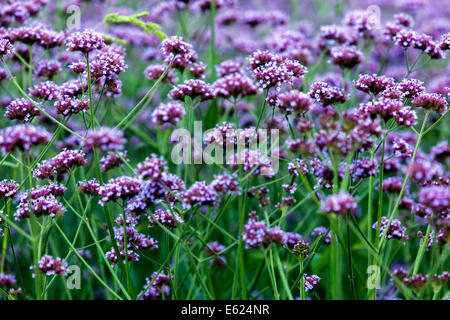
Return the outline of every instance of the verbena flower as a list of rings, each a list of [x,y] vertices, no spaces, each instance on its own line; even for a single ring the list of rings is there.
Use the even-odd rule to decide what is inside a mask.
[[[101,151],[117,151],[123,149],[126,140],[122,131],[118,129],[106,127],[101,127],[96,129],[88,131],[82,143],[83,148],[87,151],[91,151],[94,147],[99,149]]]
[[[38,262],[38,271],[42,274],[49,276],[57,275],[66,276],[67,274],[68,263],[65,260],[58,257],[54,258],[53,256],[45,254]],[[30,269],[34,271],[34,266],[31,266]],[[35,274],[33,274],[34,278]]]
[[[190,208],[195,205],[201,206],[205,205],[212,206],[216,203],[217,198],[217,194],[213,187],[209,186],[203,181],[197,181],[188,189],[180,196],[183,200],[183,208]]]
[[[163,272],[157,273],[159,272],[154,272],[150,278],[146,278],[146,283],[143,287],[143,290],[137,296],[142,300],[149,300],[154,299],[160,296],[168,296],[170,293],[170,277]]]
[[[118,155],[114,152],[109,152],[104,156],[100,159],[100,167],[103,172],[106,172],[116,167],[122,166],[124,162],[122,159],[126,160],[124,161],[129,161],[126,150],[123,152],[118,152]]]
[[[58,114],[63,114],[61,115],[67,116],[71,114],[75,114],[89,110],[90,106],[89,105],[89,101],[85,98],[81,99],[81,100],[77,98],[66,96],[58,98],[58,99],[54,104]]]
[[[218,79],[213,86],[217,97],[221,97],[226,99],[231,98],[237,99],[238,98],[243,98],[249,96],[256,95],[258,92],[258,88],[254,84],[251,79],[241,74],[230,74]]]
[[[16,194],[18,192],[19,184],[13,180],[9,180],[5,179],[1,181],[0,182],[0,198],[4,199],[13,198]]]
[[[309,276],[306,274],[303,275],[305,290],[306,292],[314,290],[314,289],[317,285],[321,279],[321,278],[316,275],[313,275]]]
[[[180,103],[173,101],[175,102],[162,103],[154,110],[151,116],[153,122],[159,125],[163,125],[168,124],[175,125],[180,122],[183,118],[186,112],[184,107]]]
[[[363,62],[363,56],[362,52],[353,46],[340,46],[331,48],[330,53],[331,58],[330,63],[338,66],[342,68],[346,68],[350,69]]]
[[[446,99],[439,94],[435,93],[427,93],[423,92],[414,97],[413,103],[416,107],[420,107],[425,109],[434,111],[442,115],[443,114],[447,111],[448,107],[448,103],[447,103]]]
[[[392,219],[391,223],[388,230],[387,228],[389,221],[388,217],[382,216],[381,219],[380,228],[379,226],[380,233],[380,237],[382,237],[385,231],[386,233],[386,239],[390,239],[394,238],[400,240],[401,240],[405,237],[406,229],[398,219]],[[378,221],[371,225],[373,229],[377,230],[378,228]]]
[[[59,96],[60,92],[60,87],[53,82],[49,80],[36,85],[29,89],[29,92],[31,96],[35,98],[44,100],[51,101],[55,99]]]
[[[78,184],[78,188],[79,192],[84,194],[91,195],[98,195],[100,190],[101,185],[100,184],[94,177],[93,179],[86,181],[79,181]]]
[[[0,57],[2,60],[4,56],[11,54],[14,52],[14,48],[10,41],[7,39],[0,39]]]
[[[26,99],[21,98],[12,101],[6,109],[5,115],[7,119],[12,120],[19,120],[28,121],[33,117],[38,116],[41,114],[38,108],[30,101]]]
[[[22,151],[28,151],[34,146],[42,144],[46,144],[50,141],[51,137],[50,133],[43,128],[31,125],[14,125],[0,130],[0,149],[5,156],[8,152],[12,152],[18,149]]]
[[[182,218],[175,212],[170,210],[157,209],[153,214],[148,216],[149,222],[150,222],[150,226],[156,226],[157,222],[168,228],[175,228],[180,225],[184,222]]]
[[[215,265],[220,267],[224,267],[227,262],[226,258],[221,254],[220,253],[226,249],[226,247],[218,242],[216,242],[218,241],[208,242],[205,248],[206,252],[206,255],[209,257],[214,256],[214,258],[209,260],[209,262]]]
[[[314,82],[311,86],[309,93],[310,97],[314,98],[324,106],[332,105],[338,103],[344,103],[347,99],[344,90],[333,87],[324,82]]]
[[[102,206],[108,202],[113,201],[120,199],[128,199],[136,195],[140,192],[141,186],[141,181],[138,179],[126,176],[121,176],[121,177],[110,179],[105,185],[101,186],[99,190],[99,195],[103,197],[99,202]]]
[[[77,32],[70,35],[66,40],[67,51],[79,51],[85,54],[89,53],[96,50],[103,48],[105,44],[103,38],[97,33],[90,30],[86,30],[82,32]]]
[[[50,159],[42,161],[33,172],[33,177],[40,179],[48,179],[52,180],[61,176],[68,172],[75,166],[82,166],[86,164],[85,154],[83,151],[75,150],[69,150],[65,149],[54,157]]]
[[[40,77],[47,78],[51,79],[61,71],[61,67],[60,63],[56,61],[43,60],[36,63],[36,64],[33,68],[33,72],[35,76]]]
[[[165,71],[168,67],[166,65],[158,64],[154,64],[146,67],[145,71],[144,69],[144,74],[147,79],[156,81],[157,80],[163,75]],[[172,69],[169,69],[166,74],[163,80],[168,82],[172,84],[175,84],[178,80],[178,79]]]
[[[240,195],[241,193],[241,186],[240,188],[238,178],[234,176],[227,173],[226,173],[218,175],[214,175],[214,179],[211,183],[210,186],[219,194],[235,194]]]
[[[184,82],[184,83],[176,87],[169,92],[169,97],[174,100],[178,100],[184,102],[186,97],[190,97],[192,99],[199,98],[200,101],[204,101],[212,99],[215,97],[215,93],[212,87],[208,84],[201,80],[197,79],[191,79]]]
[[[364,92],[369,93],[369,92],[377,95],[387,89],[395,86],[394,78],[387,77],[383,75],[379,76],[375,74],[370,75],[368,74],[361,74],[357,80],[353,82],[355,88]]]
[[[323,212],[327,214],[331,213],[335,213],[339,215],[344,215],[348,213],[355,213],[357,206],[357,199],[353,198],[348,192],[342,191],[340,193],[336,194],[329,195],[326,199],[322,200],[320,208]]]

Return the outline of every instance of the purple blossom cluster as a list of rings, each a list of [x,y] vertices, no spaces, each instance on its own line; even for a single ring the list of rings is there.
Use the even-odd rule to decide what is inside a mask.
[[[150,278],[146,278],[146,283],[143,287],[143,290],[139,294],[140,300],[149,300],[154,299],[161,296],[168,296],[170,293],[170,277],[163,272],[157,273],[159,272],[154,272]]]
[[[75,166],[83,166],[86,164],[85,153],[79,150],[69,150],[65,149],[53,158],[41,162],[33,172],[33,176],[38,179],[48,179],[52,180],[57,179],[59,180]]]
[[[329,195],[326,199],[321,201],[321,209],[324,213],[328,214],[333,213],[340,215],[345,215],[348,213],[355,213],[357,206],[357,200],[348,193],[346,192],[339,192],[341,193]]]
[[[58,257],[54,258],[53,256],[45,254],[37,263],[39,273],[49,276],[58,275],[65,276],[67,275],[67,271],[68,265],[66,261]],[[31,266],[29,269],[34,270],[34,266]],[[33,274],[34,278],[35,274]]]
[[[50,133],[46,129],[32,125],[26,124],[21,124],[19,125],[11,126],[0,130],[0,149],[5,156],[8,152],[13,152],[18,149],[22,151],[29,150],[33,147],[42,144],[46,144],[50,141],[51,137]]]

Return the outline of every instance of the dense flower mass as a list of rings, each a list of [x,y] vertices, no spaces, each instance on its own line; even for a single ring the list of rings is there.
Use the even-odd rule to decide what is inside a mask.
[[[321,210],[325,213],[335,213],[340,215],[344,215],[348,213],[348,212],[353,213],[357,210],[357,204],[356,199],[346,192],[341,192],[335,195],[331,195],[321,202]]]
[[[152,121],[160,125],[169,124],[175,125],[182,120],[186,112],[184,108],[180,103],[176,102],[169,102],[166,104],[161,104],[153,111],[152,116]]]
[[[51,137],[50,133],[45,129],[31,125],[14,125],[0,130],[0,149],[4,155],[10,152],[12,152],[18,149],[22,151],[29,150],[34,146],[47,143],[50,141]]]
[[[7,108],[5,114],[6,118],[10,120],[22,120],[27,121],[31,119],[32,117],[41,115],[38,109],[31,101],[24,99],[18,99],[11,102]]]
[[[63,1],[33,0],[4,0],[0,6],[0,143],[0,300],[84,299],[145,300],[191,299],[408,300],[421,299],[448,300],[448,251],[450,247],[450,152],[448,122],[450,90],[448,0],[338,1],[331,5],[322,1],[195,0]]]
[[[86,161],[84,152],[77,150],[64,150],[56,156],[48,160],[45,160],[41,163],[38,166],[33,172],[33,176],[38,179],[49,179],[53,180],[55,178],[60,177],[64,174],[70,171],[72,167],[77,166],[82,166],[86,164]]]
[[[104,41],[102,37],[97,33],[93,31],[88,30],[81,32],[75,33],[68,37],[66,41],[67,49],[70,51],[79,51],[86,54],[97,49],[100,49],[104,47]]]
[[[64,260],[58,257],[56,258],[50,255],[44,255],[38,262],[38,271],[42,274],[46,275],[47,276],[58,275],[65,276],[67,275],[67,271],[68,265]],[[34,267],[34,266],[30,267],[33,271]]]
[[[176,87],[169,93],[169,97],[174,100],[178,100],[184,102],[187,96],[192,99],[198,98],[202,101],[213,99],[215,95],[214,89],[208,84],[201,80],[195,79],[191,79],[184,82],[184,83]]]

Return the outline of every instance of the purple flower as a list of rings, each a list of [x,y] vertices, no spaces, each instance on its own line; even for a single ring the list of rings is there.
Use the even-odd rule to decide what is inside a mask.
[[[14,52],[14,48],[10,41],[7,39],[0,39],[0,59],[4,59],[2,58],[6,55],[12,54]]]
[[[86,181],[79,181],[78,184],[78,188],[79,192],[84,194],[91,195],[98,195],[101,187],[100,183],[94,178],[95,179],[93,179]]]
[[[413,103],[416,107],[420,107],[428,110],[432,110],[442,115],[443,114],[447,111],[448,107],[448,105],[446,99],[439,94],[435,93],[427,93],[423,92],[414,97]]]
[[[314,290],[314,289],[317,285],[321,279],[321,278],[316,275],[313,275],[309,276],[306,274],[305,273],[303,277],[304,279],[304,284],[305,290],[306,292]]]
[[[213,86],[217,97],[221,97],[227,99],[232,98],[236,99],[258,94],[258,88],[254,84],[251,79],[241,74],[238,74],[230,74],[218,79]]]
[[[58,275],[65,276],[67,275],[67,271],[68,265],[66,261],[60,258],[59,257],[55,258],[53,256],[45,254],[38,262],[38,269],[41,274],[45,274],[47,276]],[[34,266],[31,266],[30,269],[34,271]],[[33,273],[33,277],[35,276]]]
[[[156,81],[157,80],[163,75],[165,71],[168,67],[165,65],[158,64],[154,64],[146,67],[144,71],[145,77],[150,80]],[[168,81],[169,83],[174,84],[178,81],[178,79],[172,69],[169,69],[164,78],[163,79],[164,81]]]
[[[202,62],[196,62],[198,63],[193,63],[188,67],[189,71],[194,78],[201,79],[205,78],[205,73],[207,66]]]
[[[118,52],[111,48],[112,47],[108,47],[103,49],[96,55],[94,60],[90,63],[91,73],[93,78],[107,77],[111,77],[115,75],[118,75],[126,70],[128,66],[125,63],[124,58],[124,54]]]
[[[20,221],[26,218],[30,217],[31,212],[34,212],[35,216],[48,215],[54,218],[63,215],[66,210],[60,202],[55,198],[63,195],[66,190],[64,186],[50,183],[52,184],[35,187],[21,194],[18,198],[18,204],[17,209],[14,215],[15,216],[15,220]]]
[[[9,180],[5,179],[1,181],[0,182],[0,198],[4,199],[4,200],[8,198],[14,198],[14,197],[18,191],[19,184],[13,180]]]
[[[89,101],[85,98],[81,99],[81,100],[77,98],[66,96],[58,98],[58,99],[54,104],[58,114],[60,114],[64,116],[67,116],[71,114],[75,114],[89,110],[90,106],[89,105]]]
[[[51,79],[52,78],[61,71],[61,66],[59,62],[55,61],[54,61],[42,60],[44,61],[40,61],[34,66],[33,71],[33,73],[38,77],[42,77]]]
[[[3,272],[1,273],[0,274],[0,287],[7,288],[13,287],[16,283],[17,282],[16,279],[15,275],[12,273],[8,274]]]
[[[311,234],[312,236],[317,238],[318,237],[327,233],[327,229],[326,228],[321,226],[322,227],[316,227]],[[327,236],[324,239],[324,244],[328,244],[327,245],[331,243],[332,235],[331,237],[331,232],[328,232]]]
[[[354,46],[340,46],[331,48],[330,53],[331,58],[330,63],[338,66],[341,68],[346,68],[350,69],[362,63],[363,59],[363,53]]]
[[[445,163],[446,159],[450,156],[450,147],[447,141],[442,141],[437,144],[431,148],[431,155],[433,159],[434,160],[440,162]]]
[[[352,176],[355,180],[363,179],[368,177],[371,176],[376,176],[376,175],[378,171],[378,164],[376,160],[375,159],[363,158],[365,159],[360,159],[353,161],[350,167],[350,172]]]
[[[120,177],[111,179],[104,185],[100,187],[99,194],[102,198],[99,202],[102,206],[108,202],[113,201],[120,199],[127,199],[132,197],[136,195],[140,192],[141,186],[141,182],[139,179],[126,176],[122,176]]]
[[[415,79],[404,79],[399,83],[397,87],[404,97],[407,98],[413,99],[425,90],[424,86],[422,81]]]
[[[87,66],[85,62],[83,61],[77,61],[72,63],[68,66],[71,71],[77,74],[82,74],[87,71]]]
[[[116,167],[122,166],[121,165],[125,162],[123,162],[122,158],[126,160],[127,161],[129,161],[127,157],[127,152],[125,151],[123,152],[118,152],[118,155],[114,152],[109,152],[104,156],[100,159],[100,165],[102,172],[106,172]]]
[[[4,128],[5,129],[0,130],[0,149],[5,156],[8,152],[12,152],[17,149],[22,150],[30,150],[34,146],[41,144],[46,144],[50,141],[51,137],[50,133],[43,128],[30,125],[17,125]]]
[[[60,87],[53,82],[51,81],[45,81],[29,89],[29,92],[32,97],[39,99],[46,100],[50,101],[55,99],[59,96],[60,92]]]
[[[171,124],[175,125],[180,122],[183,118],[186,112],[184,106],[177,102],[173,101],[165,104],[161,103],[153,112],[151,116],[153,122],[159,125]]]
[[[178,100],[184,102],[186,97],[190,97],[192,99],[199,98],[201,102],[215,98],[215,93],[212,87],[208,84],[201,80],[197,79],[189,79],[182,84],[176,87],[169,92],[169,97],[174,100]]]
[[[85,137],[85,140],[82,141],[82,145],[85,150],[88,151],[92,150],[94,147],[99,149],[102,151],[117,151],[123,149],[124,145],[126,141],[123,131],[113,128],[101,127],[96,129],[88,131]]]
[[[26,99],[20,98],[22,99],[17,99],[12,101],[8,106],[5,113],[6,118],[10,120],[21,120],[26,121],[30,120],[33,116],[38,116],[41,114],[38,108],[30,101]]]
[[[135,173],[140,179],[144,180],[148,179],[152,181],[157,181],[163,176],[163,172],[167,171],[167,163],[162,156],[157,156],[156,154],[152,154],[148,157],[142,162],[138,164]]]
[[[104,41],[102,37],[97,33],[90,30],[86,30],[82,32],[77,32],[72,34],[67,38],[66,42],[67,50],[70,51],[79,51],[86,54],[95,50],[102,49],[104,46]]]
[[[354,87],[357,89],[367,93],[371,92],[375,95],[377,95],[381,92],[389,88],[393,88],[395,85],[394,79],[387,77],[383,75],[379,76],[375,74],[369,75],[367,74],[359,75],[358,80],[354,81]]]
[[[235,194],[240,195],[241,193],[241,189],[239,185],[239,181],[236,179],[238,178],[227,173],[223,173],[225,174],[218,175],[214,175],[214,179],[211,183],[210,186],[219,194]]]
[[[231,74],[242,74],[243,72],[242,68],[242,64],[240,61],[234,60],[226,60],[215,66],[217,73],[219,77],[224,77]]]
[[[236,169],[242,165],[242,170],[247,173],[253,172],[253,175],[259,175],[261,174],[269,177],[274,175],[274,171],[271,164],[271,160],[268,156],[261,153],[260,150],[245,149],[238,153],[237,153],[228,158],[227,161],[231,168]]]
[[[256,249],[262,246],[267,240],[267,233],[268,227],[264,221],[259,221],[257,217],[255,212],[250,212],[250,218],[244,226],[242,237],[242,239],[245,243],[245,247],[248,249]]]
[[[162,295],[167,297],[170,293],[170,277],[162,272],[158,273],[154,272],[150,278],[146,278],[146,283],[143,287],[143,290],[139,293],[138,297],[141,296],[140,300],[149,300],[154,299]]]
[[[420,203],[432,209],[436,213],[446,210],[450,208],[450,186],[428,186],[420,189],[417,198]]]
[[[382,188],[383,192],[400,193],[401,190],[403,185],[403,179],[400,177],[387,177],[389,178],[385,178],[382,184]]]
[[[181,197],[183,200],[183,207],[186,209],[190,208],[195,205],[203,206],[204,205],[212,206],[216,203],[217,195],[216,191],[212,187],[207,185],[204,181],[197,181],[187,190],[183,193]]]
[[[320,207],[321,211],[327,214],[334,213],[340,215],[344,215],[348,213],[355,213],[357,206],[357,199],[353,198],[348,192],[343,191],[339,192],[341,193],[329,195],[326,199],[321,201],[321,205]]]
[[[149,226],[156,226],[158,222],[168,228],[175,228],[180,225],[184,222],[180,216],[175,212],[170,210],[157,209],[153,214],[148,216],[149,221],[151,225]]]
[[[305,112],[309,111],[310,107],[313,103],[313,100],[306,94],[302,92],[295,90],[290,90],[292,91],[285,92],[278,95],[276,102],[276,106],[287,113],[294,113],[300,115]]]
[[[81,151],[77,150],[69,150],[65,149],[54,157],[48,160],[45,160],[34,169],[33,176],[38,179],[48,179],[52,180],[56,178],[60,177],[64,174],[70,171],[73,166],[82,166],[86,164],[85,153]]]
[[[227,260],[220,253],[226,249],[226,247],[215,240],[214,242],[208,242],[205,248],[207,257],[214,256],[214,258],[208,261],[211,263],[215,265],[220,267],[224,267],[227,262]]]
[[[347,99],[344,90],[333,87],[324,82],[314,82],[311,86],[309,93],[310,97],[315,99],[319,102],[324,106],[331,105],[337,103],[344,103]]]
[[[390,239],[394,238],[400,240],[404,238],[405,236],[406,231],[406,227],[402,226],[401,222],[397,219],[393,219],[386,233],[386,239]],[[387,217],[383,216],[381,217],[380,230],[380,237],[383,235],[387,227],[389,220]],[[377,230],[378,226],[378,221],[371,225],[373,229]]]
[[[444,51],[450,50],[450,32],[446,32],[448,33],[442,35],[441,37],[441,41],[439,45],[440,49]]]
[[[161,44],[161,51],[164,55],[169,56],[181,55],[182,56],[188,54],[192,51],[192,45],[184,41],[182,37],[173,36],[164,40]]]

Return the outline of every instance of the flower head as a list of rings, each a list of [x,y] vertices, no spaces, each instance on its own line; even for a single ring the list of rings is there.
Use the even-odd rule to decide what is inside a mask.
[[[329,214],[330,213],[335,213],[340,215],[344,215],[348,213],[355,213],[357,206],[357,200],[353,197],[347,192],[341,191],[340,193],[336,194],[329,195],[326,199],[321,201],[321,210],[325,213]]]

